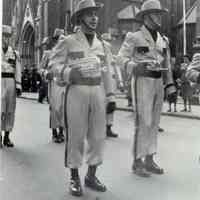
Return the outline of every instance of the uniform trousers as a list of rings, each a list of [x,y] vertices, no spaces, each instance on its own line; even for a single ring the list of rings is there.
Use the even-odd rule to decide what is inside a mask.
[[[14,124],[15,115],[16,103],[16,90],[15,79],[13,78],[3,78],[2,76],[1,83],[1,131],[12,131]]]
[[[134,141],[133,150],[134,155],[135,159],[141,158],[147,155],[155,154],[157,150],[157,137],[158,129],[163,102],[163,98],[164,92],[162,78],[137,77],[136,79],[134,76],[135,82],[134,80],[135,101],[136,117]]]
[[[87,141],[86,159],[87,165],[98,165],[102,163],[103,148],[105,140],[106,134],[106,129],[105,99],[105,93],[102,86],[98,85],[94,86],[82,85],[71,85],[65,95],[65,125],[67,128],[66,132],[67,136],[66,137],[65,162],[65,166],[71,168],[79,168],[82,164],[84,152],[85,141]]]
[[[49,92],[48,90],[49,96],[48,96],[50,107],[50,128],[57,129],[55,128],[63,127],[64,123],[64,118],[63,107],[64,99],[65,87],[58,86],[56,82],[55,81],[51,81],[49,84]]]

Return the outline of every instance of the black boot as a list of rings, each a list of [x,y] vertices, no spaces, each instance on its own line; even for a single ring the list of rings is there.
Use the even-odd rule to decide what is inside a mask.
[[[64,138],[63,129],[62,127],[59,127],[59,132],[58,137],[60,141],[60,143],[64,142]]]
[[[132,167],[133,172],[137,175],[141,177],[145,177],[146,178],[150,177],[151,174],[146,170],[144,163],[142,160],[143,159],[136,159],[133,164]]]
[[[2,134],[0,132],[0,148],[4,147],[3,146],[2,141]]]
[[[160,132],[164,132],[164,129],[160,127],[158,127],[158,131]]]
[[[6,130],[5,135],[3,141],[3,145],[7,147],[14,147],[14,145],[11,141],[9,137],[9,133],[11,132],[7,131]]]
[[[111,125],[107,125],[107,128],[106,133],[107,137],[114,137],[114,138],[118,137],[118,134],[114,133],[111,128]]]
[[[99,179],[95,176],[97,167],[96,165],[91,165],[93,166],[89,166],[88,169],[87,176],[86,174],[85,181],[85,186],[88,187],[93,190],[100,192],[105,192],[107,190],[105,185],[101,183]]]
[[[145,164],[146,170],[155,174],[160,174],[160,175],[164,173],[164,170],[157,165],[153,159],[153,155],[147,155],[145,159]]]
[[[80,179],[79,176],[78,169],[76,168],[72,169],[70,169],[71,171],[71,175],[69,187],[69,191],[71,195],[76,196],[82,196],[83,194],[83,192]]]
[[[56,129],[52,129],[52,141],[55,143],[60,143],[60,139],[58,138],[57,131]]]

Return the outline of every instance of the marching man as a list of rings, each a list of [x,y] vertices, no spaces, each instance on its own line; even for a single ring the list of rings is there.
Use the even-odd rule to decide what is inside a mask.
[[[148,0],[143,3],[140,11],[135,17],[143,22],[143,24],[138,32],[133,33],[129,32],[126,37],[124,42],[122,45],[118,55],[118,64],[122,66],[130,59],[129,66],[132,65],[134,80],[134,89],[136,117],[134,144],[133,148],[134,160],[132,168],[134,173],[142,177],[149,177],[151,173],[159,174],[163,174],[164,170],[155,163],[154,156],[157,152],[157,142],[158,128],[160,120],[160,115],[163,103],[163,99],[164,85],[168,95],[172,95],[175,91],[171,72],[170,59],[170,50],[167,38],[159,33],[161,26],[161,16],[167,12],[167,9],[162,9],[159,0]]]
[[[16,53],[10,45],[9,47],[9,37],[10,39],[12,33],[12,29],[10,26],[4,25],[2,27],[3,34],[2,35],[2,48],[1,79],[1,126],[0,145],[2,148],[2,142],[5,147],[14,147],[14,145],[11,141],[9,137],[9,135],[13,128],[14,124],[15,115],[16,101],[16,97],[17,95],[21,95],[21,66],[19,62],[19,58]],[[2,130],[4,133],[4,137],[2,140]]]
[[[110,42],[112,41],[112,37],[111,34],[107,33],[105,33],[101,35],[101,37],[106,43],[107,41],[107,45],[110,49],[110,50],[111,51],[107,52],[107,56],[108,56],[110,61],[111,61],[110,65],[111,67],[112,81],[114,92],[116,92],[118,87],[122,88],[123,86],[123,84],[122,77],[120,69],[116,64],[115,59],[113,55],[111,50],[112,47]],[[116,106],[114,102],[113,107],[114,108],[110,110],[106,109],[106,133],[107,137],[111,137],[115,138],[118,137],[118,134],[114,133],[112,129],[112,128],[114,121],[114,113]]]
[[[48,95],[50,114],[50,127],[52,130],[52,138],[53,142],[57,143],[61,143],[64,142],[63,125],[63,113],[62,109],[63,104],[64,92],[65,88],[58,85],[55,79],[55,77],[51,77],[48,72],[52,70],[51,67],[53,66],[49,66],[49,61],[51,53],[51,50],[45,50],[43,54],[43,57],[40,66],[40,71],[44,79],[48,81]],[[64,37],[64,30],[62,29],[55,29],[53,36],[54,47],[58,42],[60,38]]]
[[[86,137],[88,143],[87,156],[88,171],[85,177],[85,186],[97,191],[102,192],[106,192],[106,187],[96,176],[97,167],[103,162],[102,156],[106,133],[105,104],[106,100],[109,102],[107,107],[112,107],[113,103],[112,101],[113,93],[111,75],[108,63],[109,63],[106,53],[107,46],[97,37],[96,30],[98,23],[97,11],[102,7],[102,4],[98,4],[93,0],[81,0],[77,5],[71,18],[72,24],[79,26],[76,33],[69,35],[58,43],[53,50],[50,59],[49,65],[52,66],[52,73],[62,80],[66,82],[66,87],[64,109],[66,134],[67,132],[66,141],[65,162],[65,166],[70,168],[70,174],[71,176],[69,190],[72,195],[77,196],[81,196],[83,193],[82,187],[79,175],[79,169],[82,165],[82,161],[84,152],[84,142]],[[105,89],[101,88],[104,84]]]

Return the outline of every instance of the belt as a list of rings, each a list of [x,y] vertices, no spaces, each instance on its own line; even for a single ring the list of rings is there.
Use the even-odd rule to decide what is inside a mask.
[[[14,73],[2,72],[1,75],[2,78],[15,78],[15,77]]]
[[[82,78],[78,80],[73,84],[78,85],[83,85],[94,86],[102,84],[101,83],[101,78],[100,77],[90,78],[92,77],[88,78]]]
[[[138,76],[145,77],[147,77],[157,79],[161,78],[162,74],[161,71],[157,71],[149,70],[145,67],[140,67],[142,68],[135,68],[133,71],[134,74]]]

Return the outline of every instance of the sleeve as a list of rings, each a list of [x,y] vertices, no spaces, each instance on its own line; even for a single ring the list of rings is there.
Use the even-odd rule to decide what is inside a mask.
[[[102,74],[102,76],[104,87],[106,94],[107,100],[108,102],[113,101],[115,100],[114,93],[114,89],[112,79],[112,68],[111,70],[112,55],[111,50],[105,42],[103,45],[103,47],[105,52],[103,52],[107,55],[105,55],[106,61],[107,69],[105,72],[103,69]]]
[[[121,47],[116,58],[116,65],[120,67],[121,68],[125,68],[125,66],[132,58],[134,53],[135,39],[135,38],[133,34],[134,33],[128,32],[125,38],[124,42],[123,42]]]
[[[16,54],[16,69],[15,78],[16,84],[16,88],[21,90],[22,89],[21,84],[21,75],[22,77],[21,65],[19,56]]]
[[[69,82],[69,75],[71,70],[68,66],[67,64],[68,58],[68,47],[67,38],[60,40],[59,40],[58,44],[53,48],[51,54],[49,58],[49,66],[50,72],[52,72],[57,79],[61,81],[68,82]]]
[[[165,87],[166,88],[174,85],[173,76],[172,70],[171,59],[171,55],[169,45],[168,39],[164,39],[166,43],[166,52],[165,59],[163,64],[164,66],[162,67],[167,68],[169,69],[165,72],[163,72],[163,80]]]

